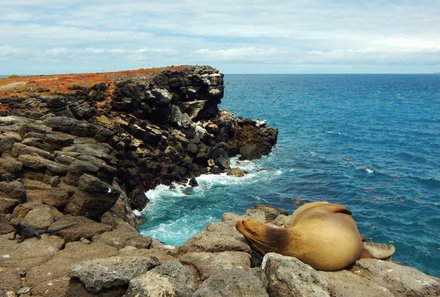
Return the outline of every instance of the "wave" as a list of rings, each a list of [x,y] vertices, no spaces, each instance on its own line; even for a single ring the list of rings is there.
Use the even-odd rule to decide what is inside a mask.
[[[284,173],[279,169],[269,169],[262,166],[264,160],[250,161],[241,161],[234,157],[231,161],[231,168],[238,167],[248,173],[241,177],[231,176],[224,173],[216,175],[212,174],[205,174],[195,178],[199,186],[193,187],[188,184],[159,185],[145,194],[151,200],[141,214],[146,218],[146,223],[139,226],[141,234],[154,237],[169,245],[181,245],[189,238],[199,232],[210,222],[220,219],[225,210],[229,207],[231,212],[242,197],[234,192],[264,182],[268,182]],[[253,197],[258,201],[264,201],[259,197]]]

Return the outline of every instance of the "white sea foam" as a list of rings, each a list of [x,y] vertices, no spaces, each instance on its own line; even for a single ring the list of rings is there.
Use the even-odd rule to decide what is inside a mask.
[[[151,200],[149,201],[153,201],[159,198],[170,197],[180,197],[184,196],[188,194],[187,191],[191,187],[187,184],[180,184],[174,183],[170,186],[171,185],[165,185],[161,184],[150,190],[146,192],[146,196]]]
[[[245,176],[239,177],[225,174],[227,173],[215,174],[204,174],[195,178],[199,186],[192,188],[189,184],[189,182],[182,184],[173,183],[171,186],[167,185],[158,185],[153,189],[146,192],[146,195],[152,203],[155,199],[176,197],[175,198],[187,196],[193,193],[201,194],[215,186],[247,184],[260,181],[263,179],[269,178],[273,175],[278,176],[282,174],[282,170],[280,169],[273,171],[263,168],[258,161],[238,160],[238,156],[230,159],[230,164],[232,168],[240,168],[246,172]]]
[[[202,230],[208,223],[219,219],[219,213],[216,207],[219,197],[213,193],[218,193],[229,187],[238,187],[269,180],[282,174],[282,170],[265,169],[262,165],[261,160],[253,161],[241,161],[236,158],[232,158],[230,163],[232,168],[238,167],[248,173],[241,177],[231,176],[224,173],[216,175],[212,174],[204,174],[196,178],[198,185],[197,187],[192,187],[187,184],[158,185],[155,189],[149,190],[146,194],[150,201],[146,208],[142,211],[147,219],[147,223],[141,227],[141,233],[147,236],[151,236],[169,244],[176,245],[180,245],[189,238]],[[261,200],[260,196],[254,199]]]

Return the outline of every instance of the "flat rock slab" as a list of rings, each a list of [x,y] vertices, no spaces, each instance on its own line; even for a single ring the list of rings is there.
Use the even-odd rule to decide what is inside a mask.
[[[329,283],[327,277],[314,269],[310,266],[293,257],[288,257],[273,253],[267,253],[263,259],[263,268],[267,276],[269,283],[269,290],[270,296],[277,297],[317,296],[328,297],[333,296],[330,294]]]
[[[249,246],[242,235],[235,229],[234,224],[229,224],[225,222],[215,222],[209,224],[204,230],[190,239],[181,247],[180,251],[185,252],[200,251],[209,252],[240,251],[250,253],[251,251]]]
[[[397,296],[440,296],[440,281],[413,268],[397,264],[397,263],[372,259],[361,259],[356,262],[352,269],[353,273],[361,276],[381,286],[388,288],[391,292]]]
[[[29,285],[34,286],[38,284],[63,277],[69,274],[73,265],[81,261],[113,256],[117,255],[118,252],[116,248],[104,244],[92,243],[88,244],[80,242],[74,242],[70,243],[67,243],[65,248],[59,252],[49,260],[29,270],[26,279]]]
[[[114,257],[84,261],[73,266],[71,270],[71,275],[79,279],[89,291],[98,292],[104,288],[108,288],[128,284],[130,280],[146,272],[152,268],[159,265],[158,259],[153,257],[123,256],[116,256]]]
[[[172,261],[161,265],[130,281],[128,290],[124,297],[135,297],[140,296],[157,297],[161,297],[165,296],[170,297],[191,297],[197,286],[196,281],[189,268],[176,261]]]
[[[46,261],[55,255],[62,247],[65,241],[56,236],[43,235],[42,241],[36,238],[30,238],[20,243],[15,240],[8,240],[13,236],[11,234],[0,235],[0,267],[7,268],[12,268],[20,270],[25,270],[36,265],[38,265]]]
[[[247,269],[233,268],[235,269],[224,270],[224,271],[212,276],[202,283],[192,297],[227,297],[231,296],[252,297],[268,297],[269,295],[267,291],[267,281],[264,273],[259,268]]]
[[[197,270],[201,279],[204,280],[215,274],[216,274],[226,269],[239,268],[250,268],[250,254],[243,252],[238,252],[233,251],[229,252],[210,253],[204,252],[194,252],[183,255],[181,258],[182,263],[187,264],[194,266]]]
[[[29,211],[23,219],[21,223],[26,226],[37,229],[43,229],[49,227],[53,223],[54,223],[56,219],[59,219],[64,215],[55,208],[47,205],[42,205],[37,207],[36,207]]]
[[[329,290],[333,296],[342,297],[391,297],[396,296],[388,289],[380,285],[373,283],[367,279],[361,277],[346,270],[334,272],[322,272],[327,278],[329,282]]]
[[[115,229],[95,236],[93,237],[93,241],[110,245],[115,247],[119,249],[128,246],[133,246],[137,248],[147,248],[151,245],[152,239],[148,237],[141,236],[137,230],[126,222],[120,222]]]
[[[11,292],[16,292],[21,286],[21,276],[20,278],[19,272],[12,268],[8,269],[0,267],[0,296],[11,296]]]
[[[66,229],[61,230],[57,233],[62,237],[68,242],[76,241],[82,238],[90,239],[94,236],[111,230],[111,226],[101,223],[92,220],[82,216],[76,216],[66,215],[51,225],[49,229],[52,229],[66,225],[75,224],[75,225]]]

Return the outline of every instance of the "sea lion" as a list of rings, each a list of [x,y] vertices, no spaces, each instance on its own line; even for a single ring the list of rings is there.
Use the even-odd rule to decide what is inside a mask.
[[[382,259],[389,258],[395,251],[394,246],[381,245],[364,242],[353,219],[349,210],[344,205],[323,201],[306,204],[298,208],[293,214],[289,226],[285,228],[270,227],[254,220],[244,220],[236,222],[236,229],[245,236],[255,250],[262,254],[273,252],[295,257],[311,266],[317,270],[332,271],[342,269],[352,264],[360,258],[377,258]]]

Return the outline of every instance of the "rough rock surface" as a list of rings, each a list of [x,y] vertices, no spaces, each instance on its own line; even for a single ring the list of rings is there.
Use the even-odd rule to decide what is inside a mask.
[[[240,176],[246,172],[229,168],[229,157],[242,153],[242,158],[255,158],[269,153],[277,138],[277,132],[263,122],[239,118],[218,108],[223,92],[223,75],[209,66],[181,66],[158,69],[144,69],[126,72],[33,77],[0,79],[0,296],[257,296],[298,296],[309,296],[314,293],[332,296],[440,296],[439,280],[414,269],[391,262],[359,260],[352,268],[336,272],[317,272],[295,259],[272,254],[262,260],[234,227],[236,220],[252,218],[264,223],[285,226],[290,219],[285,211],[267,206],[258,206],[243,214],[224,214],[224,221],[212,223],[179,248],[170,248],[151,238],[143,238],[136,229],[138,219],[133,209],[143,209],[148,200],[144,192],[160,183],[185,182],[199,174],[227,172]],[[19,223],[50,233],[20,241],[11,239],[14,229],[11,223]]]
[[[243,252],[230,251],[226,252],[213,253],[201,252],[194,252],[183,255],[180,259],[183,264],[192,265],[197,269],[200,279],[204,280],[213,275],[226,269],[239,268],[243,268],[250,267],[250,254]]]
[[[190,239],[180,248],[180,252],[193,252],[195,251],[210,252],[237,251],[250,252],[250,248],[241,234],[235,229],[234,224],[223,222],[215,222],[209,224],[204,230]]]
[[[179,66],[175,67],[106,73],[24,77],[0,79],[0,269],[4,278],[0,284],[0,295],[62,296],[100,294],[104,296],[123,295],[128,286],[128,281],[122,284],[96,285],[93,293],[88,292],[79,271],[99,277],[99,273],[84,264],[80,270],[71,269],[83,260],[92,261],[109,257],[152,257],[156,255],[163,265],[171,259],[176,260],[175,253],[151,238],[142,237],[136,229],[138,218],[133,210],[142,210],[148,202],[145,192],[159,184],[169,184],[173,182],[184,182],[203,173],[229,172],[229,158],[239,153],[241,147],[248,145],[254,146],[265,155],[276,142],[277,131],[256,121],[239,118],[226,111],[219,111],[218,106],[223,95],[223,75],[210,66]],[[48,232],[40,239],[27,237],[23,242],[8,240],[14,230],[12,223]],[[231,243],[242,244],[241,249],[248,248],[242,240],[233,239]],[[130,261],[119,266],[123,272]],[[197,276],[197,269],[191,268],[192,273]]]
[[[176,261],[172,261],[161,265],[131,280],[127,292],[123,297],[134,297],[138,296],[159,297],[165,296],[174,297],[191,297],[197,286],[196,281],[189,268]]]
[[[78,278],[85,286],[87,290],[94,292],[98,292],[105,288],[109,288],[126,284],[128,284],[130,280],[146,272],[159,264],[158,258],[150,257],[128,256],[117,256],[109,258],[88,260],[74,265],[71,269],[71,276]]]
[[[196,291],[193,296],[196,297],[213,297],[220,296],[224,297],[231,296],[254,297],[268,297],[269,295],[266,289],[267,285],[266,275],[259,268],[247,269],[234,268],[225,270],[208,278]]]

